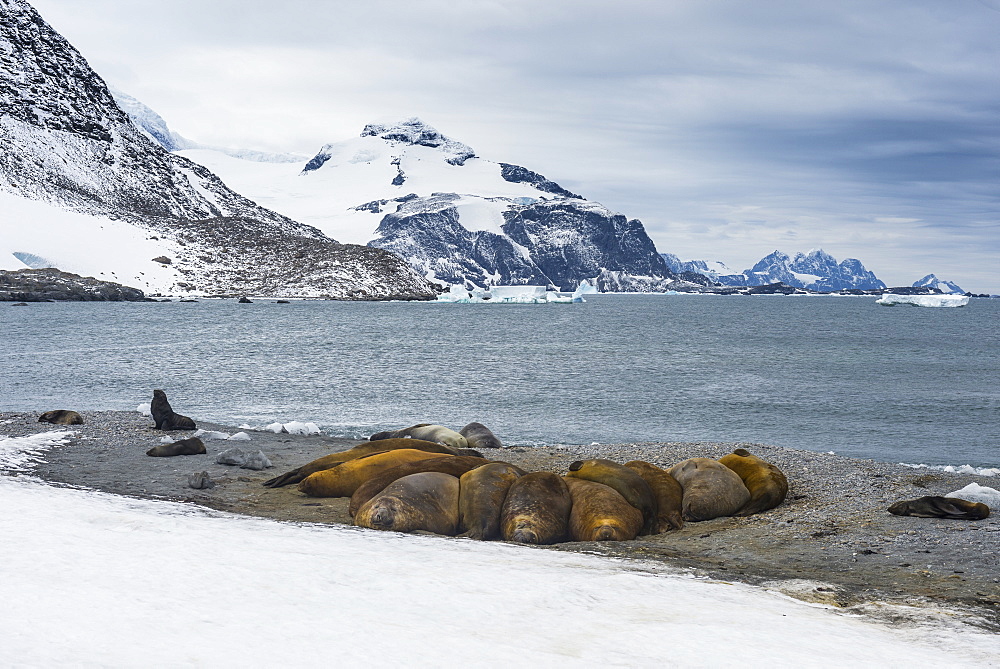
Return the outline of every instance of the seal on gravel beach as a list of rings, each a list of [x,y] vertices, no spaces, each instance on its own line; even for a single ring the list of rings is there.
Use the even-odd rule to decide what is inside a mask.
[[[38,421],[52,424],[63,425],[82,425],[84,422],[82,417],[78,412],[69,410],[52,410],[44,413],[39,416]]]
[[[505,462],[492,462],[471,470],[462,475],[460,479],[459,518],[459,532],[462,537],[479,540],[490,540],[500,537],[500,518],[503,505],[510,487],[516,479],[525,474],[521,468]]]
[[[158,389],[153,391],[153,398],[150,407],[150,411],[155,423],[154,428],[165,430],[196,430],[196,423],[189,417],[178,414],[174,412],[163,390]]]
[[[416,439],[402,438],[387,439],[365,442],[347,450],[333,453],[316,459],[302,466],[266,481],[262,485],[275,488],[300,482],[309,475],[335,467],[345,462],[369,455],[402,449],[411,449],[440,454],[457,455],[459,451],[443,444]]]
[[[503,539],[511,542],[544,545],[565,541],[568,535],[568,526],[572,500],[567,484],[563,478],[551,472],[533,472],[520,477],[511,484],[501,511],[501,531]]]
[[[459,479],[454,476],[438,472],[423,472],[405,476],[395,481],[361,507],[354,519],[354,525],[367,528],[403,532],[426,531],[448,536],[455,536],[458,526]]]
[[[471,456],[456,456],[443,458],[433,458],[405,463],[384,471],[364,482],[352,495],[348,509],[348,513],[353,517],[361,506],[379,493],[389,485],[400,478],[416,473],[433,472],[445,473],[459,478],[468,471],[489,463],[487,459]]]
[[[750,499],[750,493],[740,478],[735,472],[719,462],[710,458],[696,457],[681,461],[668,470],[683,488],[683,516],[686,521],[702,521],[736,514]]]
[[[348,461],[332,468],[317,472],[308,476],[298,484],[298,490],[311,497],[349,497],[365,482],[383,472],[404,463],[431,458],[449,458],[454,456],[438,453],[431,453],[414,449],[397,449],[390,451],[377,453]]]
[[[967,501],[962,499],[938,496],[925,496],[918,499],[896,502],[887,509],[892,515],[965,520],[981,520],[987,518],[990,514],[990,508],[986,504]]]
[[[657,520],[654,533],[658,534],[683,527],[684,523],[682,508],[683,490],[679,483],[667,471],[648,462],[637,460],[625,462],[625,466],[637,472],[647,483],[657,501]]]
[[[206,450],[205,446],[201,439],[196,437],[192,437],[167,444],[162,444],[154,447],[146,452],[146,456],[157,457],[169,457],[183,455],[192,455],[205,454]]]
[[[778,467],[755,456],[745,449],[739,448],[732,453],[719,458],[719,462],[731,469],[738,474],[750,493],[750,501],[734,515],[738,516],[748,516],[777,507],[784,501],[788,491],[788,480]]]
[[[572,462],[569,467],[568,477],[583,479],[598,482],[613,488],[631,504],[642,512],[643,518],[642,534],[654,534],[656,530],[658,509],[656,499],[650,487],[639,473],[630,468],[607,459],[592,459]]]
[[[569,533],[571,541],[625,541],[634,539],[643,527],[643,515],[618,492],[607,485],[589,480],[567,477],[566,481],[572,498],[572,506],[569,519]]]
[[[470,448],[479,449],[498,449],[503,447],[501,442],[490,429],[478,422],[472,422],[462,428],[459,433],[466,438]]]
[[[373,434],[369,439],[373,441],[380,439],[407,437],[442,443],[457,449],[469,448],[468,442],[464,436],[454,430],[440,425],[430,424],[419,424],[397,430]]]

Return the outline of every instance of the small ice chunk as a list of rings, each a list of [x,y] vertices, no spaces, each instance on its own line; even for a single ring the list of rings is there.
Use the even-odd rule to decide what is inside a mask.
[[[281,433],[286,431],[283,424],[278,422],[276,422],[267,425],[260,429],[263,431],[268,431],[276,433]]]
[[[161,443],[167,444],[174,443],[175,439],[169,436],[163,436],[160,440]]]
[[[222,452],[217,456],[216,463],[218,464],[244,467],[248,460],[248,454],[240,448],[231,448]]]
[[[150,417],[152,416],[151,411],[151,403],[143,403],[145,404],[140,404],[136,407],[136,411],[140,413],[140,414],[144,416]]]
[[[303,435],[309,435],[320,434],[320,430],[317,424],[310,422],[291,421],[291,422],[283,424],[283,431],[290,434]]]
[[[261,470],[274,466],[261,449],[254,453],[247,455],[245,463],[239,466],[243,468],[255,470]]]
[[[210,440],[225,440],[230,438],[229,434],[224,432],[199,429],[192,435],[201,438],[205,441]]]
[[[250,425],[246,423],[245,423],[238,426],[240,430],[251,430],[255,429]]]
[[[945,497],[962,499],[966,501],[984,503],[992,509],[1000,509],[1000,490],[989,487],[982,486],[974,482],[959,490],[946,494]]]
[[[238,432],[228,437],[228,440],[233,441],[251,441],[251,437],[245,432]]]

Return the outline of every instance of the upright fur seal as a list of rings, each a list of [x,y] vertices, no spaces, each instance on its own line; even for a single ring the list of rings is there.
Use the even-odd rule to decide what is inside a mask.
[[[501,462],[492,462],[471,470],[462,475],[460,479],[459,518],[459,531],[461,536],[478,540],[490,540],[500,537],[500,518],[503,505],[510,487],[517,478],[525,474],[522,469],[512,464]]]
[[[925,496],[917,499],[897,502],[888,508],[888,512],[895,515],[904,516],[966,520],[979,520],[987,518],[990,514],[990,507],[983,503],[971,502],[963,499],[938,496]]]
[[[642,476],[632,469],[607,459],[592,459],[573,462],[569,467],[568,477],[590,480],[607,485],[614,489],[643,514],[643,523],[642,534],[652,534],[656,532],[658,510],[656,497]]]
[[[667,470],[683,487],[683,516],[686,521],[702,521],[735,514],[750,500],[750,494],[740,478],[735,472],[719,462],[709,458],[697,457],[682,461]]]
[[[679,483],[667,472],[661,468],[644,461],[635,460],[625,463],[625,466],[635,471],[647,482],[657,501],[657,519],[654,533],[661,533],[676,529],[681,529],[684,524],[682,507],[683,497],[683,490]]]
[[[154,428],[165,430],[196,430],[196,424],[191,418],[175,413],[169,403],[163,390],[158,389],[153,391],[153,398],[150,407],[151,414],[155,423]]]
[[[70,410],[52,410],[44,413],[39,416],[38,421],[52,424],[65,425],[80,425],[84,424],[83,418],[78,412]]]
[[[569,521],[570,541],[625,541],[634,539],[643,527],[643,517],[642,512],[625,500],[623,496],[614,489],[604,484],[584,479],[567,477],[566,481],[572,498],[572,505]]]
[[[354,519],[354,525],[375,529],[403,532],[426,531],[453,537],[457,530],[458,517],[459,479],[453,476],[438,472],[424,472],[408,475],[395,481],[361,507]]]
[[[472,422],[463,427],[459,433],[466,438],[470,448],[481,449],[498,449],[504,447],[500,441],[489,428],[478,422]]]
[[[442,444],[416,439],[396,438],[365,442],[345,451],[332,453],[312,461],[302,466],[264,482],[263,486],[275,488],[299,482],[311,474],[337,466],[344,462],[372,454],[401,449],[412,449],[435,453],[448,454],[458,454],[457,450]]]
[[[459,477],[468,471],[483,465],[490,461],[483,458],[468,456],[456,456],[421,460],[401,464],[385,471],[369,479],[356,489],[352,495],[348,510],[349,514],[353,517],[361,506],[380,492],[397,479],[413,474],[433,471]]]
[[[167,444],[162,444],[154,447],[147,451],[146,455],[154,457],[168,457],[182,455],[190,455],[205,454],[206,450],[205,446],[201,439],[196,437],[192,437]]]
[[[734,515],[738,516],[748,516],[777,507],[784,501],[788,491],[788,480],[778,467],[755,456],[745,449],[740,448],[718,460],[738,474],[751,495],[748,503]]]
[[[397,449],[390,451],[377,453],[348,461],[332,468],[317,472],[308,476],[298,484],[298,490],[312,497],[349,497],[366,481],[386,470],[407,462],[432,458],[449,458],[454,456],[437,453],[431,453],[414,449]]]
[[[398,430],[378,433],[371,436],[370,440],[407,437],[442,443],[455,448],[470,448],[467,439],[457,432],[441,425],[427,424],[419,424]]]
[[[520,477],[511,484],[502,507],[500,523],[503,540],[520,543],[544,545],[566,541],[572,500],[567,484],[562,477],[550,472],[533,472]]]

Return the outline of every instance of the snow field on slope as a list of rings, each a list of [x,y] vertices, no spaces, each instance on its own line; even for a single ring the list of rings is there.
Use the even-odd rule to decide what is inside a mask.
[[[161,255],[175,257],[175,248],[163,239],[149,240],[153,234],[123,221],[69,211],[43,201],[29,200],[12,193],[0,191],[0,269],[11,270],[23,269],[28,266],[13,253],[28,253],[48,261],[59,270],[139,288],[147,292],[170,292],[169,288],[178,278],[175,268],[151,261]]]
[[[549,666],[847,666],[987,666],[1000,655],[1000,638],[953,626],[889,627],[751,587],[632,569],[620,561],[502,544],[404,535],[339,527],[284,523],[213,512],[189,505],[142,500],[46,485],[26,478],[0,477],[0,533],[18,540],[0,543],[0,562],[8,605],[0,611],[6,659],[38,666],[261,666],[294,662],[300,666],[439,666],[447,664],[502,666],[525,663]]]

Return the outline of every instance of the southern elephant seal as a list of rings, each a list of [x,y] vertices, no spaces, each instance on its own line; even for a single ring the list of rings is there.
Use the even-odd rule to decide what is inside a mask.
[[[455,456],[412,449],[397,449],[357,458],[343,463],[337,466],[311,474],[298,483],[298,490],[312,497],[349,497],[366,481],[386,470],[407,462],[432,458],[450,458]]]
[[[750,500],[750,494],[740,478],[735,472],[719,462],[710,458],[696,457],[679,462],[669,469],[668,473],[676,479],[683,489],[683,516],[686,521],[703,521],[735,514]]]
[[[778,467],[755,456],[745,449],[739,448],[732,453],[719,458],[719,462],[731,469],[738,474],[750,493],[750,501],[737,512],[735,516],[748,516],[777,507],[784,501],[788,491],[788,480]]]
[[[52,424],[63,425],[82,425],[84,422],[82,417],[78,412],[70,410],[54,410],[45,412],[39,416],[38,421]]]
[[[416,473],[433,472],[445,473],[457,477],[472,469],[483,465],[490,461],[483,458],[471,456],[455,456],[451,457],[434,458],[404,463],[383,472],[369,479],[359,486],[351,496],[348,512],[353,517],[361,506],[380,492],[397,479]]]
[[[525,474],[521,468],[505,462],[492,462],[464,473],[460,479],[459,516],[459,528],[460,536],[478,540],[490,540],[500,537],[500,518],[503,505],[510,487],[516,479]]]
[[[163,390],[158,389],[153,391],[153,398],[150,407],[150,411],[155,423],[154,428],[165,430],[197,430],[195,422],[191,418],[174,412]]]
[[[345,462],[372,454],[401,449],[413,449],[436,453],[453,455],[458,453],[457,450],[442,444],[415,439],[396,438],[365,442],[345,451],[335,452],[312,461],[302,466],[264,482],[263,486],[275,488],[299,482],[311,474],[337,466]]]
[[[459,433],[466,438],[470,448],[481,449],[481,448],[492,449],[498,449],[503,447],[501,442],[490,429],[478,422],[472,422],[462,428]]]
[[[604,484],[614,489],[631,504],[642,512],[643,518],[642,534],[652,534],[656,532],[658,510],[656,497],[642,476],[632,469],[607,459],[591,459],[573,462],[569,467],[568,477],[589,480]]]
[[[556,543],[566,540],[572,500],[567,484],[562,477],[550,472],[533,472],[520,477],[511,484],[501,510],[500,526],[502,538],[511,542],[543,545]]]
[[[195,437],[185,439],[166,444],[162,444],[154,447],[146,452],[146,456],[157,457],[169,457],[183,455],[191,455],[206,454],[206,449],[202,439]]]
[[[423,472],[405,476],[395,481],[361,507],[354,519],[354,525],[367,528],[403,532],[426,531],[448,536],[455,536],[458,526],[459,479],[454,476],[438,472]]]
[[[979,520],[987,518],[990,514],[990,507],[980,502],[971,502],[963,499],[938,496],[925,496],[917,499],[897,502],[888,508],[888,512],[895,515],[929,518],[938,518],[964,520]]]
[[[393,431],[377,433],[370,436],[370,440],[390,438],[403,438],[407,437],[442,443],[455,448],[469,448],[468,442],[464,436],[454,430],[440,425],[430,424],[419,424]]]
[[[673,476],[663,469],[645,461],[634,460],[625,463],[625,466],[637,472],[647,483],[657,501],[657,518],[655,533],[661,533],[676,529],[681,529],[684,524],[682,507],[683,495],[683,489]]]
[[[614,489],[604,484],[584,479],[567,477],[566,481],[572,498],[572,506],[569,519],[569,533],[571,541],[625,541],[634,539],[643,527],[643,514]]]

